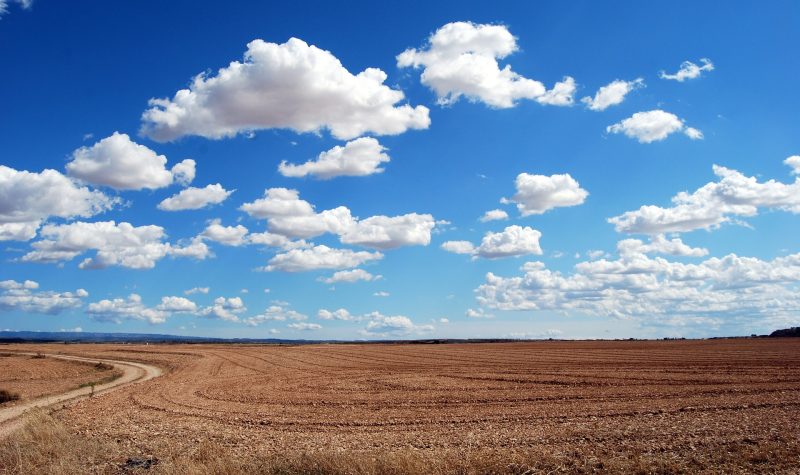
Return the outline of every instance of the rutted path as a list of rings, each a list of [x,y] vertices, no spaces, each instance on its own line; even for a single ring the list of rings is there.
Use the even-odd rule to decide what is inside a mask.
[[[93,395],[97,396],[120,388],[128,385],[143,382],[155,378],[162,374],[162,370],[154,366],[136,362],[82,357],[69,355],[45,354],[49,358],[93,363],[100,362],[112,365],[116,369],[122,372],[121,376],[108,383],[95,386]],[[77,401],[92,396],[92,387],[84,387],[58,394],[45,396],[8,407],[0,409],[0,438],[3,438],[22,426],[24,420],[21,416],[31,409],[46,407],[58,404]]]

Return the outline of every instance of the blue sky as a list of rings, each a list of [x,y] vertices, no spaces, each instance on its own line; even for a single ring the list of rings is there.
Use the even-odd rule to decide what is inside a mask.
[[[352,3],[341,9],[322,2],[294,6],[249,2],[139,2],[123,4],[0,0],[0,57],[4,65],[0,95],[0,329],[150,332],[233,337],[329,338],[516,337],[594,338],[735,335],[766,332],[800,323],[798,217],[800,212],[799,57],[792,53],[800,22],[800,7],[794,2],[749,3],[653,2],[520,2]]]

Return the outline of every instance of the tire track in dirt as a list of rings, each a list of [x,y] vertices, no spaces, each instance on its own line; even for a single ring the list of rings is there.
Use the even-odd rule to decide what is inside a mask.
[[[92,363],[100,362],[112,365],[116,369],[122,372],[121,376],[110,382],[92,387],[77,388],[60,394],[50,395],[23,402],[7,408],[0,409],[0,438],[4,438],[22,426],[25,414],[32,409],[49,407],[58,404],[72,403],[93,396],[98,396],[134,383],[140,383],[157,377],[162,374],[162,370],[158,367],[142,363],[107,359],[90,358],[67,355],[45,354],[46,357],[70,361],[78,361]],[[25,355],[33,355],[33,353],[17,353]]]

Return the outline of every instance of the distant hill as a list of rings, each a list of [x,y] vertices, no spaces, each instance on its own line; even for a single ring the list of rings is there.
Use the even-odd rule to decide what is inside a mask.
[[[117,333],[70,332],[0,331],[0,343],[43,342],[106,343],[110,342],[141,343],[233,343],[237,342],[250,343],[311,343],[307,340],[257,339],[230,339],[173,335],[161,334]]]
[[[770,337],[800,337],[800,327],[792,327],[792,328],[776,330],[770,334]]]

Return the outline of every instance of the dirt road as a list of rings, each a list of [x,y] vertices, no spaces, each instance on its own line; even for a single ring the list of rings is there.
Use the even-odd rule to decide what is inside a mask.
[[[21,416],[33,408],[41,408],[75,401],[95,395],[96,396],[122,387],[131,384],[149,380],[161,375],[162,371],[157,367],[136,362],[90,358],[66,355],[46,354],[47,357],[71,361],[78,361],[94,363],[99,361],[113,366],[118,370],[122,372],[122,376],[108,383],[95,386],[94,390],[90,387],[78,388],[64,393],[46,396],[28,401],[6,408],[0,409],[0,438],[4,437],[20,427],[24,420]]]

